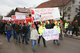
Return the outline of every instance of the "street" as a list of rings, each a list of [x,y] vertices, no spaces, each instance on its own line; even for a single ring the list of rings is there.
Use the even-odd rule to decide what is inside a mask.
[[[80,0],[0,0],[0,53],[80,53]],[[37,44],[36,42],[37,40]]]
[[[80,40],[73,39],[71,38],[66,38],[66,37],[62,40],[60,40],[60,46],[58,46],[52,43],[54,42],[51,41],[45,42],[47,43],[47,47],[45,47],[47,48],[43,47],[43,43],[41,42],[40,46],[38,45],[36,45],[36,52],[34,53],[79,53],[80,51]],[[33,53],[31,49],[31,42],[29,42],[29,45],[27,45],[20,43],[16,43],[15,39],[14,41],[13,38],[11,38],[11,42],[9,42],[11,43],[7,42],[7,40],[5,36],[1,36],[0,34],[0,53]]]

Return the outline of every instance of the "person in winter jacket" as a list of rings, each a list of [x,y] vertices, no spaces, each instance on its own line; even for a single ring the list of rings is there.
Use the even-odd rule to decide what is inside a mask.
[[[35,51],[35,48],[37,40],[39,37],[38,38],[38,33],[35,27],[32,27],[31,29],[31,33],[30,37],[32,44],[32,50]]]
[[[10,40],[12,33],[12,25],[9,24],[11,23],[7,23],[5,26],[5,30],[7,33],[7,39],[9,43],[10,41]]]
[[[28,34],[28,29],[27,24],[26,26],[24,22],[22,29],[22,42],[24,45],[24,41],[25,39],[25,43],[28,44],[28,37],[27,32]]]
[[[16,33],[16,37],[17,37],[16,41],[20,43],[21,37],[21,33],[20,35],[21,31],[21,26],[18,24],[16,24],[15,29]]]
[[[73,28],[72,35],[73,37],[74,32],[76,32],[76,36],[78,36],[78,31],[79,29],[78,22],[74,22],[73,24]]]

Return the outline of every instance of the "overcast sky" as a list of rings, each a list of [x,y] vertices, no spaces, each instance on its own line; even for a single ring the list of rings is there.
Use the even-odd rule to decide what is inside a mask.
[[[13,9],[15,9],[17,7],[23,7],[21,8],[25,7],[27,8],[34,7],[35,7],[44,2],[49,1],[47,0],[0,0],[0,14],[5,16],[6,15]]]

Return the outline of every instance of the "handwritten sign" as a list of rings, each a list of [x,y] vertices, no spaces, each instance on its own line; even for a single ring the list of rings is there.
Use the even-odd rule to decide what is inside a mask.
[[[41,21],[53,19],[55,20],[59,20],[60,19],[60,15],[59,8],[58,7],[54,8],[40,8],[32,9],[34,12],[35,17],[34,15],[34,21]]]
[[[57,28],[53,29],[44,29],[43,31],[43,35],[42,35],[45,40],[47,41],[52,40],[59,39],[59,29]]]

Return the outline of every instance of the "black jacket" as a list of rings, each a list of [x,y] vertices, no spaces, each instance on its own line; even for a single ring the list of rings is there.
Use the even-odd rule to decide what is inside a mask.
[[[27,26],[23,26],[22,29],[22,33],[24,34],[28,33],[28,27]]]

